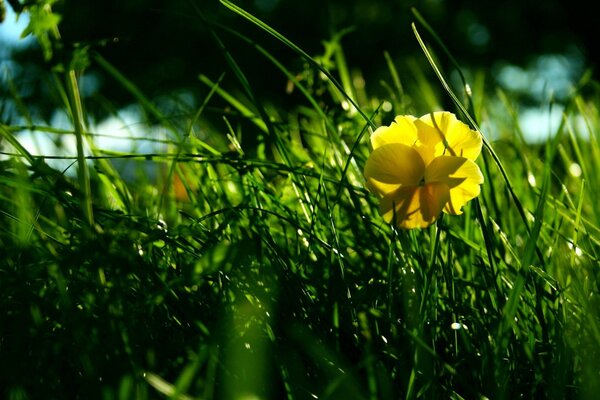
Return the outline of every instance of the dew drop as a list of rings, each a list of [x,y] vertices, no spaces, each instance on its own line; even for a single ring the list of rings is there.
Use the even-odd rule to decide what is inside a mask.
[[[537,186],[536,185],[536,179],[534,175],[530,172],[529,172],[527,177],[529,184],[533,187]]]
[[[580,165],[577,163],[571,163],[568,170],[569,170],[569,173],[574,177],[580,177],[582,173],[582,169]]]

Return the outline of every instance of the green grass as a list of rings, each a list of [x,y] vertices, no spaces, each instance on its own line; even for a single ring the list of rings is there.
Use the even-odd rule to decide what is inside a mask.
[[[102,132],[90,132],[74,72],[57,76],[55,89],[74,125],[71,131],[36,124],[36,134],[77,136],[78,152],[73,158],[75,176],[48,167],[49,158],[28,153],[19,143],[20,124],[0,124],[3,152],[0,173],[0,392],[4,398],[157,398],[240,399],[557,398],[593,398],[600,389],[600,321],[599,284],[600,218],[596,196],[600,192],[598,84],[584,77],[567,102],[562,126],[542,146],[527,144],[518,125],[518,100],[495,86],[485,72],[472,73],[470,97],[461,84],[449,84],[435,55],[458,66],[418,14],[415,34],[424,51],[423,61],[407,60],[402,69],[416,74],[403,76],[388,54],[377,61],[389,65],[389,80],[380,85],[390,94],[378,99],[369,94],[370,81],[346,64],[340,38],[328,42],[329,55],[314,59],[267,25],[225,0],[223,4],[239,14],[304,58],[307,69],[295,72],[250,38],[214,27],[230,68],[220,77],[199,76],[199,83],[207,88],[206,98],[194,107],[178,102],[176,111],[162,109],[100,55],[90,60],[120,82],[143,111],[140,123],[165,131],[164,151],[153,154],[105,152],[93,143]],[[400,231],[384,223],[377,212],[377,199],[365,190],[362,169],[369,153],[368,132],[399,114],[426,114],[442,104],[453,104],[451,110],[473,126],[482,123],[486,145],[478,162],[486,178],[480,197],[467,205],[463,216],[446,216],[426,230]],[[283,108],[262,100],[220,37],[226,34],[245,42],[289,79],[300,99],[295,107]],[[138,173],[138,180],[123,177],[119,161]],[[428,61],[435,73],[418,72],[413,63]],[[160,172],[155,180],[142,176],[149,166]]]

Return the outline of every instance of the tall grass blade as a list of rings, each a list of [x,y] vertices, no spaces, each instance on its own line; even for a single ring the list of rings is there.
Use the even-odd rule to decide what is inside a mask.
[[[219,0],[223,5],[244,18],[251,22],[271,35],[283,43],[291,49],[300,55],[327,76],[327,77],[364,119],[372,128],[376,128],[375,124],[367,116],[349,94],[344,91],[344,87],[337,81],[329,71],[300,48],[277,31],[262,21],[238,6],[227,0]]]
[[[525,227],[530,231],[530,228],[525,211],[519,198],[500,159],[488,141],[479,128],[477,124],[468,111],[460,101],[445,79],[439,68],[437,66],[427,47],[421,38],[414,22],[412,25],[413,31],[426,57],[445,90],[451,98],[454,103],[461,112],[469,121],[472,127],[481,135],[484,145],[491,155],[503,178],[503,179]]]
[[[66,78],[66,85],[69,99],[70,113],[73,123],[76,140],[78,168],[78,176],[80,188],[83,194],[82,203],[83,214],[87,223],[91,228],[94,224],[94,220],[92,200],[91,187],[88,167],[86,162],[84,148],[85,120],[78,84],[74,70],[68,70]]]

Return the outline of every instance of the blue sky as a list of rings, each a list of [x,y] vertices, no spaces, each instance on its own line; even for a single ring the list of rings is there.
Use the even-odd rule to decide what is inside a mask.
[[[25,44],[24,42],[30,42],[32,38],[27,38],[24,40],[20,40],[21,32],[24,30],[28,23],[28,19],[26,14],[21,15],[18,19],[10,6],[6,4],[7,12],[4,22],[0,24],[0,42],[3,48],[6,45],[12,45],[10,46]]]

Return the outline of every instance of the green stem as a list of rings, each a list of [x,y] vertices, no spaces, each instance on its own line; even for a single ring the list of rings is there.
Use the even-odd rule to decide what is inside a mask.
[[[84,125],[83,110],[76,77],[74,70],[69,70],[66,79],[66,83],[69,99],[69,106],[73,122],[76,139],[78,170],[78,177],[80,189],[83,195],[82,202],[82,209],[85,219],[89,226],[93,226],[94,223],[91,190],[90,179],[85,157],[83,144],[84,138]]]

